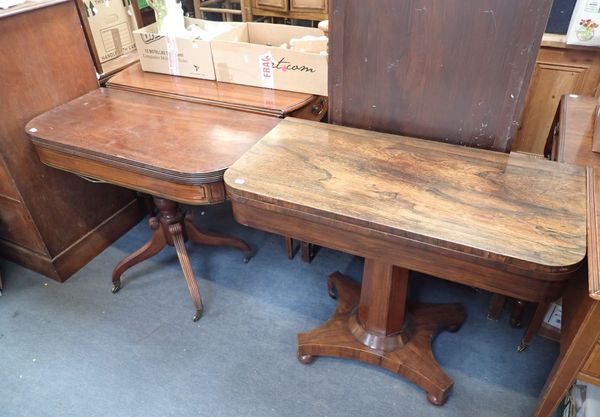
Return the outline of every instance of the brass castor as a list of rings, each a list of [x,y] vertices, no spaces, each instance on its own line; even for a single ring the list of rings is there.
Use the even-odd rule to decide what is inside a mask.
[[[203,312],[203,310],[197,310],[196,313],[193,318],[193,322],[195,322],[199,320],[202,316]]]
[[[438,406],[442,406],[446,401],[446,396],[440,398],[437,396],[429,392],[427,394],[427,400],[432,404]]]
[[[253,254],[251,253],[253,252],[248,252],[244,254],[243,263],[248,263],[251,259]]]
[[[522,352],[528,349],[529,344],[524,341],[521,341],[519,345],[517,346],[517,350],[518,352]]]
[[[298,353],[297,355],[297,359],[303,364],[307,365],[312,364],[315,360],[317,358],[311,355],[302,355]]]
[[[118,282],[113,283],[113,286],[111,290],[112,293],[115,294],[121,289],[121,283],[120,281]]]

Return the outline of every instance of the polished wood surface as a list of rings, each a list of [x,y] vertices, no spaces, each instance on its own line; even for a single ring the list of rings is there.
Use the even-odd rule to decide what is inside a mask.
[[[306,106],[315,100],[315,96],[308,94],[291,92],[279,90],[264,89],[256,87],[183,77],[179,77],[142,71],[139,63],[121,71],[109,79],[106,85],[113,88],[179,99],[194,102],[272,115],[278,117],[284,117]]]
[[[559,356],[541,393],[533,417],[549,417],[554,415],[555,410],[575,380],[580,378],[592,383],[598,384],[597,373],[598,365],[596,353],[600,342],[600,302],[595,291],[597,283],[600,282],[600,255],[598,251],[598,240],[600,236],[600,224],[598,220],[600,213],[600,167],[587,167],[588,183],[588,249],[587,268],[583,268],[576,278],[569,281],[563,297],[563,314],[560,339],[561,347]]]
[[[0,181],[0,248],[4,256],[57,280],[64,281],[138,221],[141,217],[135,193],[105,184],[92,184],[82,179],[44,166],[39,160],[25,130],[26,123],[35,116],[98,87],[96,75],[86,44],[75,6],[72,2],[49,1],[26,4],[0,12],[0,86]],[[60,44],[60,54],[55,48]]]
[[[592,141],[595,117],[595,110],[598,103],[597,98],[573,95],[565,95],[561,100],[559,111],[559,129],[558,136],[554,138],[552,157],[559,162],[563,162],[586,166],[600,166],[600,153],[592,152]]]
[[[318,355],[341,356],[380,365],[404,376],[425,389],[429,401],[437,405],[444,404],[453,383],[436,362],[431,349],[431,339],[438,329],[457,330],[464,319],[464,311],[458,305],[410,306],[405,312],[408,269],[421,272],[530,301],[547,302],[558,297],[566,281],[576,272],[585,256],[586,242],[585,174],[582,168],[517,154],[512,155],[287,118],[269,133],[226,172],[225,181],[236,219],[240,223],[365,257],[362,289],[339,274],[331,275],[329,293],[338,299],[337,311],[322,327],[298,335],[298,359],[308,364]]]
[[[131,172],[170,183],[194,185],[220,182],[224,171],[280,120],[275,118],[128,92],[108,89],[98,89],[31,120],[26,127],[36,147],[42,151],[41,158],[47,152],[54,151],[82,157],[110,167],[122,168],[123,172]],[[111,172],[96,171],[92,176],[112,183]],[[143,189],[152,193],[161,195],[161,190]],[[78,171],[70,167],[59,167],[71,171]]]
[[[540,42],[552,4],[551,0],[494,0],[483,2],[476,0],[457,0],[427,3],[419,0],[402,1],[382,0],[374,7],[372,2],[357,0],[333,0],[331,4],[329,77],[330,121],[338,124],[508,152],[514,139]],[[373,27],[377,28],[378,36],[365,36]]]
[[[253,200],[274,204],[273,198],[283,196],[287,207],[349,223],[446,249],[459,251],[487,260],[546,273],[560,273],[578,265],[585,255],[585,173],[581,167],[555,163],[517,154],[509,155],[335,126],[324,126],[296,119],[287,118],[241,158],[227,173],[229,189],[235,196],[251,195]],[[283,163],[286,167],[286,176],[272,175]],[[234,185],[233,179],[245,181],[242,185]]]

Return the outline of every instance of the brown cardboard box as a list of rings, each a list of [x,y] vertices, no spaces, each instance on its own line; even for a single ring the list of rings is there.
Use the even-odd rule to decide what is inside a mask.
[[[209,40],[196,40],[183,37],[165,36],[157,34],[157,24],[152,24],[141,29],[134,31],[133,34],[139,55],[142,68],[145,71],[211,80],[215,79],[211,47]],[[238,27],[242,23],[228,22],[216,22],[197,19],[185,18],[186,27],[192,24],[196,24],[203,30],[217,34]]]
[[[323,36],[323,32],[318,29],[296,26],[261,23],[246,23],[241,26],[214,38],[211,42],[212,51],[217,81],[241,84],[327,96],[327,55],[312,53],[302,52],[281,48],[282,43],[289,46],[291,38],[301,38],[306,35]]]

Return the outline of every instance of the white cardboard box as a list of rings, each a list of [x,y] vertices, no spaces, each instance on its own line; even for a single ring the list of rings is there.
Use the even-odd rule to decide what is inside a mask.
[[[282,43],[289,45],[291,38],[301,38],[306,35],[323,36],[323,32],[318,29],[305,27],[262,23],[246,23],[241,26],[214,38],[211,42],[216,77],[218,81],[249,85],[266,88],[271,88],[327,96],[327,56],[316,53],[300,52],[281,48]]]
[[[157,34],[157,25],[153,24],[133,32],[143,71],[153,72],[204,79],[214,80],[215,76],[210,41],[206,40],[196,40],[183,37],[165,36]],[[216,36],[243,24],[232,22],[216,22],[197,19],[185,18],[186,27],[192,24],[197,24],[203,31],[214,32]]]

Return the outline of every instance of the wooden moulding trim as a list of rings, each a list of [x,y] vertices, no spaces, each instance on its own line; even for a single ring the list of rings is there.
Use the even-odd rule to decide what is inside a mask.
[[[106,86],[113,89],[145,94],[154,96],[174,99],[213,106],[227,109],[244,111],[257,114],[281,118],[285,116],[288,113],[302,107],[307,102],[302,102],[302,105],[292,106],[289,108],[281,110],[272,110],[260,107],[248,106],[232,103],[214,101],[190,96],[173,93],[168,93],[155,90],[151,90],[112,83],[109,81]]]
[[[600,197],[596,191],[596,187],[600,185],[596,181],[596,175],[600,175],[600,171],[596,168],[587,166],[588,206],[588,233],[587,237],[588,241],[588,271],[589,289],[590,297],[600,301],[600,254],[598,244],[599,235],[598,234],[598,211],[599,207],[598,200]]]
[[[102,180],[109,183],[186,204],[197,205],[218,203],[225,200],[223,183],[222,179],[206,184],[182,184],[141,173],[139,169],[133,171],[126,166],[119,166],[111,162],[98,161],[66,153],[54,149],[37,146],[36,150],[41,161],[46,165],[72,173]]]
[[[105,155],[92,152],[83,152],[79,149],[66,145],[56,145],[52,142],[48,142],[41,138],[30,136],[41,159],[41,149],[45,149],[49,152],[92,162],[95,161],[107,167],[115,167],[149,177],[182,184],[197,185],[206,184],[219,181],[222,181],[223,175],[227,167],[207,173],[197,173],[191,174],[179,173],[164,169],[156,168],[157,167],[117,158],[110,158]],[[99,179],[103,178],[88,174]]]
[[[65,280],[80,269],[98,254],[128,230],[135,225],[143,218],[144,214],[138,199],[132,200],[111,216],[102,222],[56,256],[52,260],[61,281]]]
[[[245,225],[307,241],[355,255],[377,259],[386,259],[405,268],[529,301],[552,301],[559,296],[565,282],[574,274],[576,270],[560,273],[542,273],[538,271],[523,269],[497,261],[416,241],[375,230],[352,225],[342,222],[288,209],[280,210],[267,204],[248,200],[231,194],[228,188],[229,195],[234,206],[234,216],[237,221]]]
[[[60,282],[63,282],[87,263],[131,227],[138,223],[144,214],[137,199],[129,202],[122,208],[67,248],[54,258],[34,252],[28,249],[4,240],[0,240],[0,247],[7,258]]]

